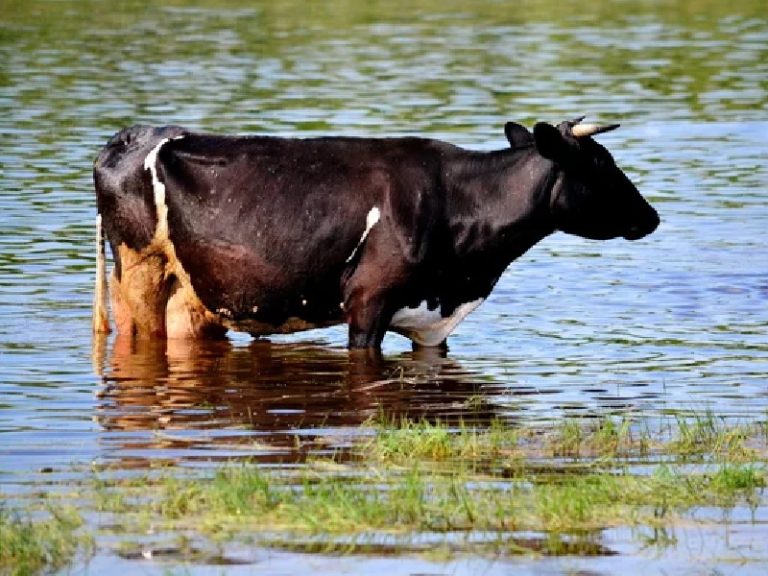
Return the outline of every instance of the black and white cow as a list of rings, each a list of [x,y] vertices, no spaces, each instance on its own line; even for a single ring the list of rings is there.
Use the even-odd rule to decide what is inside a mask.
[[[291,332],[347,322],[350,348],[379,347],[387,330],[401,333],[420,346],[440,346],[463,318],[484,301],[507,266],[542,239],[558,230],[592,239],[638,239],[656,230],[660,218],[593,135],[615,127],[580,124],[580,119],[553,126],[539,122],[532,131],[511,122],[504,129],[511,147],[491,152],[468,151],[445,142],[421,138],[320,138],[236,137],[191,133],[179,127],[131,127],[113,136],[96,159],[94,174],[99,217],[115,258],[110,293],[118,333],[145,338],[193,338],[222,335],[229,329],[260,335]],[[102,242],[94,328],[108,331]]]

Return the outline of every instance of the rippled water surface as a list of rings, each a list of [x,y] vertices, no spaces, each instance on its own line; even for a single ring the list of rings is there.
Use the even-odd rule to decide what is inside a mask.
[[[654,416],[708,409],[730,420],[764,420],[768,414],[768,17],[764,2],[655,1],[595,2],[366,2],[172,2],[163,8],[151,2],[53,2],[4,0],[0,24],[0,487],[10,493],[34,488],[43,469],[62,479],[73,464],[103,463],[127,470],[160,461],[195,466],[246,454],[272,463],[296,458],[296,451],[321,452],[348,441],[356,426],[379,413],[486,421],[495,415],[513,422],[550,422],[565,414]],[[482,150],[504,147],[503,122],[559,121],[585,114],[623,127],[600,137],[664,220],[656,234],[637,242],[594,242],[558,234],[547,239],[507,269],[491,298],[457,328],[447,358],[414,355],[404,338],[388,336],[381,362],[362,361],[346,354],[344,329],[336,328],[255,342],[238,335],[225,344],[116,346],[111,339],[91,349],[90,320],[95,253],[92,160],[108,137],[125,125],[178,123],[195,130],[292,135],[423,135]],[[384,559],[346,570],[392,571]],[[416,562],[403,568],[393,560],[396,570],[430,571]],[[298,448],[293,436],[307,438]]]

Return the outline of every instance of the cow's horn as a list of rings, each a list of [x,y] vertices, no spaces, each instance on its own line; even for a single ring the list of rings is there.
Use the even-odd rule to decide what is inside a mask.
[[[591,136],[616,129],[621,125],[617,124],[605,125],[591,124],[577,124],[572,127],[571,130],[574,137],[578,138]]]

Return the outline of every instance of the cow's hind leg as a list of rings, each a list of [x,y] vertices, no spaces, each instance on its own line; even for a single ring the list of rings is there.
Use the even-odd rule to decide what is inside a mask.
[[[170,289],[165,312],[165,321],[167,338],[174,339],[222,338],[226,332],[226,328],[216,321],[213,316],[204,308],[191,288],[174,279]]]
[[[169,297],[171,282],[166,276],[166,258],[161,254],[156,253],[146,254],[138,254],[121,245],[120,256],[121,272],[118,280],[118,274],[113,272],[110,289],[113,312],[118,333],[141,338],[166,338],[166,307]]]
[[[111,308],[113,317],[118,335],[125,336],[133,336],[134,332],[132,317],[130,310],[122,295],[122,288],[115,272],[113,269],[109,283],[109,291]]]

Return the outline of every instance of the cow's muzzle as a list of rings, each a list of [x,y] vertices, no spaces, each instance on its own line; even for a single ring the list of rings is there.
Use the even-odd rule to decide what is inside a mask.
[[[628,240],[638,240],[654,232],[660,223],[660,219],[656,211],[652,209],[652,212],[640,222],[630,225],[629,229],[624,233],[623,237]]]

